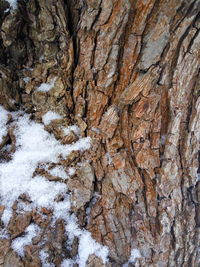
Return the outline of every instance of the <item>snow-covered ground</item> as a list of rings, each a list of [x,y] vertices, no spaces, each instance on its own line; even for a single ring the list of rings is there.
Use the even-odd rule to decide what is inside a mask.
[[[2,216],[2,220],[6,228],[12,216],[12,207],[14,203],[22,194],[26,194],[30,199],[30,203],[19,206],[21,213],[36,209],[47,208],[52,210],[53,214],[52,225],[59,219],[63,219],[65,223],[65,231],[68,238],[68,244],[72,243],[75,236],[79,238],[78,256],[74,259],[65,259],[62,264],[62,267],[72,266],[76,261],[80,267],[84,266],[89,256],[93,253],[102,258],[103,262],[107,262],[108,249],[99,244],[93,239],[88,231],[80,229],[75,215],[70,213],[70,195],[66,184],[64,181],[74,174],[75,169],[70,167],[67,171],[58,164],[60,157],[65,158],[73,151],[83,151],[89,149],[91,141],[89,137],[83,138],[80,137],[77,142],[70,145],[63,145],[51,134],[44,129],[44,125],[31,121],[28,115],[21,112],[15,113],[7,112],[4,108],[0,106],[0,143],[7,134],[7,118],[11,115],[13,119],[12,126],[14,126],[14,134],[16,138],[16,151],[14,152],[10,161],[1,161],[0,166],[0,205],[6,206]],[[32,243],[32,238],[40,234],[41,228],[32,222],[25,230],[24,235],[14,239],[12,243],[12,248],[21,256],[23,256],[25,246]],[[48,180],[44,177],[39,175],[34,176],[35,169],[42,166],[44,167],[54,163],[55,168],[51,169],[50,174],[61,177],[60,182],[53,182]],[[45,125],[49,124],[52,120],[60,118],[60,115],[50,111],[42,117]],[[43,266],[55,266],[47,260],[48,251],[41,251],[40,255]],[[79,134],[79,128],[75,125],[65,129],[66,135],[72,130]],[[64,201],[56,201],[61,194],[63,197]]]

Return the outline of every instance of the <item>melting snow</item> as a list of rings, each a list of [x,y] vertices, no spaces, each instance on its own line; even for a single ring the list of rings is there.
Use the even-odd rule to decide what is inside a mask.
[[[33,176],[35,169],[39,166],[46,166],[50,163],[58,164],[60,157],[66,158],[72,151],[83,151],[90,148],[90,137],[81,138],[76,142],[70,145],[63,145],[44,129],[43,125],[30,120],[28,115],[20,113],[12,113],[14,120],[15,128],[14,133],[16,137],[16,151],[12,156],[12,160],[6,162],[0,163],[0,204],[6,206],[2,217],[5,227],[9,222],[12,215],[12,205],[19,196],[24,193],[30,197],[31,204],[19,204],[20,211],[30,210],[34,208],[39,210],[42,207],[51,208],[53,213],[53,219],[52,223],[55,223],[57,219],[63,219],[65,222],[65,229],[68,236],[68,246],[72,242],[74,237],[79,237],[78,257],[72,260],[67,259],[63,261],[62,266],[69,266],[73,262],[84,267],[89,255],[93,253],[102,258],[105,263],[108,255],[108,249],[93,240],[90,233],[85,230],[81,230],[78,225],[75,215],[71,214],[70,205],[70,197],[66,183],[61,182],[51,182],[45,178],[39,175]],[[14,239],[12,243],[12,248],[21,256],[23,256],[25,246],[32,243],[32,238],[38,235],[41,230],[36,224],[31,224],[26,228],[24,236]],[[50,174],[58,176],[64,179],[68,178],[75,173],[75,168],[69,168],[67,174],[61,166],[57,165],[56,167],[50,170]],[[5,135],[7,131],[6,125],[7,117],[9,113],[0,106],[0,122],[1,136]],[[43,116],[43,124],[48,124],[51,120],[59,117],[59,115],[50,111]],[[55,266],[47,262],[47,252],[41,251],[40,255],[43,267]],[[59,202],[55,201],[58,195],[62,195],[65,199]],[[78,126],[73,126],[72,130],[78,132]]]

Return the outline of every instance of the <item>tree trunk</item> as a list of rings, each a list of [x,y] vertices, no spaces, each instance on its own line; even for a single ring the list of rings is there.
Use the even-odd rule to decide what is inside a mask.
[[[82,135],[91,137],[92,143],[91,149],[80,156],[75,154],[73,160],[86,160],[84,171],[68,183],[74,204],[71,208],[78,218],[80,225],[90,231],[95,240],[109,248],[109,262],[105,266],[121,266],[125,263],[136,266],[200,266],[200,236],[199,232],[200,220],[199,211],[200,183],[197,178],[200,131],[200,78],[199,74],[200,54],[200,40],[199,27],[200,1],[184,0],[73,0],[39,0],[19,1],[16,9],[8,10],[9,5],[5,0],[0,0],[0,23],[1,27],[0,46],[0,104],[9,110],[14,111],[20,108],[31,114],[33,119],[40,122],[43,115],[50,110],[58,113],[69,121],[77,124],[81,130]],[[41,246],[37,244],[27,252],[23,258],[18,258],[10,248],[10,240],[1,239],[1,266],[42,266],[38,256]],[[54,247],[48,250],[50,261],[59,267],[62,259],[60,250]],[[56,76],[55,89],[44,93],[35,89],[43,83],[50,83]],[[56,239],[57,233],[50,233],[47,226],[46,235],[46,243]],[[95,257],[88,261],[87,266],[104,266]],[[140,255],[131,263],[129,259],[134,248]],[[50,131],[60,138],[55,126]],[[63,236],[58,242],[64,251]],[[13,258],[14,264],[9,263],[8,257]],[[68,253],[68,258],[73,258],[72,254]],[[78,252],[73,248],[74,256]]]

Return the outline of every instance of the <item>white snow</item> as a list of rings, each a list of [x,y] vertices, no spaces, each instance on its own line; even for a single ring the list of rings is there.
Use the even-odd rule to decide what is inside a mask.
[[[55,79],[52,79],[50,83],[44,83],[40,84],[40,85],[36,90],[36,91],[41,92],[48,92],[49,91],[54,87],[55,83],[55,82],[57,78],[53,78]]]
[[[74,151],[82,151],[86,150],[90,148],[91,142],[90,138],[82,138],[78,140],[78,141],[71,145],[71,147],[72,147]]]
[[[65,197],[67,198],[62,202],[58,203],[54,206],[54,216],[55,222],[58,218],[62,218],[65,222],[65,231],[67,232],[68,236],[68,242],[69,248],[72,243],[75,236],[79,238],[78,255],[78,256],[74,261],[74,263],[77,263],[80,267],[84,267],[86,263],[89,256],[89,255],[94,254],[102,259],[102,260],[105,264],[107,262],[108,252],[109,252],[107,247],[103,246],[95,241],[91,236],[91,233],[85,230],[81,230],[78,225],[76,217],[72,214],[73,215],[69,215],[70,209],[69,197]],[[66,264],[72,264],[72,261],[67,260],[63,262],[62,266],[72,266]]]
[[[39,176],[38,176],[34,178],[28,183],[29,188],[24,192],[27,192],[36,207],[45,207],[54,209],[53,208],[55,203],[54,202],[56,198],[58,195],[66,193],[67,189],[66,185],[62,183],[50,182],[44,178]]]
[[[17,0],[6,0],[14,10],[15,9],[17,8]]]
[[[0,193],[2,200],[2,204],[9,208],[11,208],[15,200],[18,198],[20,194],[26,193],[29,195],[35,206],[40,207],[47,207],[52,205],[53,201],[58,194],[65,193],[67,189],[65,184],[61,183],[50,182],[44,178],[39,176],[32,178],[34,172],[36,168],[41,162],[45,163],[52,162],[56,163],[58,160],[58,156],[62,155],[65,159],[73,150],[75,151],[79,150],[84,151],[90,147],[90,138],[82,138],[72,145],[61,145],[54,137],[44,130],[44,127],[40,124],[30,121],[28,116],[25,115],[18,118],[17,125],[15,132],[17,149],[13,156],[12,160],[8,162],[0,164]],[[54,188],[54,190],[50,189]]]
[[[141,258],[142,256],[139,250],[135,248],[133,249],[132,249],[130,257],[127,263],[123,264],[123,267],[128,267],[129,265],[129,263],[136,263],[134,262],[138,259],[136,258]]]
[[[8,115],[9,113],[4,109],[0,106],[0,143],[2,142],[4,135],[5,137],[7,133],[7,129],[6,124],[8,119]]]
[[[7,226],[9,222],[11,217],[12,217],[12,209],[9,207],[7,207],[4,211],[2,215],[1,219],[5,226]]]
[[[68,174],[71,176],[75,174],[75,168],[72,168],[72,167],[68,169]]]
[[[78,266],[83,267],[85,266],[89,255],[94,254],[102,259],[102,260],[105,264],[107,262],[108,252],[109,252],[107,247],[103,246],[95,241],[91,236],[91,233],[85,230],[81,230],[78,225],[77,220],[77,219],[74,215],[70,215],[70,208],[69,197],[65,197],[67,198],[62,202],[58,203],[54,206],[54,218],[55,222],[58,218],[62,218],[65,222],[65,230],[68,235],[68,245],[69,249],[72,243],[74,238],[77,237],[79,238],[78,255],[78,256],[73,262],[78,264]],[[71,266],[72,262],[73,261],[69,261],[67,260],[63,262],[62,266]]]
[[[91,233],[85,230],[80,230],[77,223],[77,219],[73,216],[69,216],[65,218],[66,222],[66,226],[65,229],[68,234],[68,238],[69,238],[68,242],[68,246],[69,248],[74,238],[75,237],[79,237],[78,256],[75,261],[78,265],[79,266],[84,267],[86,264],[89,255],[94,254],[100,258],[102,259],[103,263],[105,263],[109,260],[107,259],[109,251],[107,247],[103,246],[95,241],[91,236]]]
[[[21,237],[16,238],[12,243],[12,248],[21,256],[25,255],[24,254],[24,247],[31,244],[33,238],[37,236],[40,232],[40,227],[35,224],[32,223],[27,227],[25,231],[25,235]]]
[[[31,81],[30,77],[24,77],[23,79],[26,84],[29,83],[30,79]]]
[[[11,124],[15,126],[14,133],[16,137],[16,151],[12,156],[12,160],[6,162],[0,163],[0,205],[4,205],[5,209],[2,218],[6,232],[6,227],[12,215],[12,205],[17,200],[20,195],[25,193],[30,199],[31,203],[19,203],[18,207],[20,212],[33,209],[40,210],[41,206],[52,210],[53,214],[52,227],[59,218],[65,220],[65,230],[68,237],[68,245],[70,245],[75,237],[79,238],[78,256],[74,259],[67,259],[63,261],[62,266],[70,266],[74,262],[80,266],[84,267],[89,255],[94,253],[101,258],[106,263],[109,250],[92,239],[91,235],[88,231],[80,229],[75,216],[71,211],[71,201],[69,192],[66,184],[62,182],[52,182],[41,176],[34,176],[35,169],[42,166],[52,174],[60,177],[64,179],[70,179],[70,175],[74,174],[76,169],[71,167],[66,172],[59,164],[60,157],[65,158],[73,151],[83,151],[89,149],[91,145],[91,141],[89,137],[81,138],[76,142],[70,145],[63,145],[44,129],[43,125],[30,120],[28,115],[19,112],[17,113],[10,113],[15,121]],[[37,236],[40,232],[40,228],[36,224],[32,224],[27,227],[24,236],[14,239],[12,243],[12,248],[21,256],[23,256],[25,246],[31,244],[33,237]],[[0,105],[0,124],[3,131],[7,132],[6,123],[8,113]],[[48,253],[41,250],[40,255],[43,267],[53,267],[52,263],[47,263]],[[56,201],[61,194],[65,200],[62,201]],[[50,170],[48,168],[49,164],[57,166]],[[78,127],[73,126],[73,128],[78,134]]]
[[[51,124],[50,123],[50,122],[57,119],[61,119],[62,117],[58,114],[52,111],[49,111],[43,115],[42,120],[45,125]]]
[[[73,260],[69,259],[65,259],[61,264],[61,267],[73,267],[75,263]]]
[[[48,256],[49,256],[47,251],[43,250],[41,250],[39,254],[41,260],[42,266],[43,267],[54,267],[55,265],[51,263],[48,262]]]
[[[74,125],[73,125],[71,126],[70,126],[66,128],[63,129],[63,130],[65,134],[65,135],[69,135],[72,130],[76,135],[79,135],[80,134],[80,130],[78,126]]]
[[[66,172],[63,168],[62,166],[57,166],[52,169],[48,170],[49,173],[53,176],[59,177],[63,179],[68,179],[69,177]]]
[[[80,266],[85,266],[86,263],[89,256],[89,255],[94,254],[99,257],[103,260],[103,263],[106,263],[108,254],[108,249],[105,247],[103,247],[93,239],[92,240],[91,234],[87,231],[83,231],[81,234],[80,238],[78,251],[79,255],[79,258],[77,262],[79,265]]]
[[[3,228],[5,229],[0,229],[0,239],[8,239],[10,236],[7,231],[7,229]]]
[[[139,250],[137,249],[132,249],[131,254],[129,261],[130,263],[134,263],[135,262],[137,258],[141,258],[141,254]]]
[[[54,214],[52,215],[54,215],[53,219],[54,217],[54,222],[58,219],[62,219],[66,221],[68,220],[70,215],[69,214],[71,206],[70,201],[70,197],[69,195],[65,195],[65,199],[63,201],[59,202],[55,202],[54,205]]]

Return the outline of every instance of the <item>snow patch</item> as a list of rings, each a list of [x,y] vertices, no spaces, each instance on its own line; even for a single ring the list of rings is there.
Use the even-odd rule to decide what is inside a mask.
[[[5,228],[4,229],[0,229],[0,239],[9,239],[10,236]]]
[[[24,254],[24,248],[26,245],[30,245],[32,243],[32,239],[37,236],[40,232],[40,228],[35,224],[31,224],[26,228],[25,233],[26,234],[22,237],[19,237],[15,239],[14,240],[12,243],[12,248],[21,256],[25,255]]]
[[[75,168],[72,168],[72,167],[68,169],[68,174],[71,176],[75,174]]]
[[[70,145],[63,145],[44,129],[43,125],[30,120],[28,115],[19,112],[17,113],[10,113],[13,117],[14,121],[12,123],[15,127],[14,133],[16,138],[16,150],[12,157],[11,161],[0,163],[0,205],[4,205],[5,209],[2,216],[2,221],[4,222],[5,230],[12,215],[12,207],[14,202],[18,199],[20,195],[25,194],[30,198],[30,203],[19,202],[18,208],[22,214],[23,211],[35,209],[40,211],[41,207],[51,209],[53,214],[52,228],[58,219],[63,219],[65,223],[65,230],[68,237],[68,245],[72,244],[74,238],[79,237],[78,256],[74,259],[63,261],[62,266],[70,266],[74,262],[84,267],[90,254],[94,254],[101,258],[105,263],[107,260],[108,252],[108,248],[104,247],[93,240],[90,233],[85,230],[80,229],[76,217],[71,211],[71,198],[66,184],[62,182],[52,182],[39,175],[34,176],[35,171],[38,166],[42,166],[52,174],[61,177],[65,179],[76,172],[75,168],[69,168],[66,174],[64,169],[59,164],[60,158],[67,158],[72,151],[83,151],[89,149],[91,145],[91,139],[88,137],[82,138]],[[34,237],[40,234],[40,228],[35,224],[31,224],[26,228],[24,236],[14,239],[12,243],[12,248],[21,256],[23,256],[25,246],[31,244]],[[9,112],[5,111],[0,105],[0,123],[5,132],[7,131],[6,124]],[[43,266],[48,267],[55,266],[47,261],[48,255],[46,251],[41,251],[40,256]],[[51,111],[47,117],[42,119],[47,123],[60,115],[52,116]],[[50,170],[46,167],[53,164],[57,166]],[[78,132],[78,127],[73,126],[72,130]],[[58,196],[62,196],[63,200],[58,200]]]
[[[16,9],[17,7],[17,0],[6,0],[9,4],[11,8],[12,6],[12,9]]]
[[[134,263],[135,262],[137,258],[141,258],[141,254],[139,250],[137,249],[132,249],[131,254],[129,261],[130,263]]]
[[[1,219],[5,226],[7,226],[12,216],[12,209],[10,208],[6,208],[3,213]]]
[[[53,78],[55,79],[52,79],[50,83],[44,83],[40,84],[40,86],[35,90],[38,92],[48,92],[54,87],[55,83],[55,82],[57,78]]]
[[[1,113],[0,120],[0,144],[2,141],[4,136],[6,136],[7,132],[7,128],[6,124],[8,119],[8,114],[9,114],[4,108],[0,106],[0,115]]]
[[[61,267],[73,267],[75,263],[73,260],[69,259],[65,259],[61,264]]]
[[[24,77],[23,80],[26,84],[30,82],[29,81],[32,79],[29,77]]]
[[[55,265],[51,263],[48,262],[48,258],[49,256],[47,251],[43,250],[41,250],[39,254],[42,265],[42,267],[55,267]]]
[[[39,207],[54,208],[54,202],[57,196],[66,193],[67,189],[66,185],[62,183],[52,182],[51,182],[44,178],[39,176],[38,176],[34,178],[28,183],[29,187],[26,191],[30,197],[33,202],[35,207]]]
[[[104,247],[98,243],[93,239],[92,238],[90,233],[86,231],[84,233],[84,230],[81,234],[80,238],[78,251],[79,253],[79,258],[77,262],[79,265],[80,266],[85,266],[86,263],[89,256],[89,255],[94,254],[98,257],[100,257],[105,265],[106,261],[107,263],[108,249],[105,247]]]
[[[52,169],[48,170],[49,173],[53,176],[59,177],[65,180],[66,179],[70,178],[69,177],[66,173],[66,172],[63,168],[62,166],[57,166]]]
[[[47,207],[51,206],[56,196],[60,194],[65,193],[67,189],[65,184],[61,183],[51,182],[40,176],[33,177],[33,174],[38,165],[42,162],[46,163],[50,162],[57,163],[61,155],[64,159],[73,151],[83,151],[90,148],[90,138],[88,137],[79,139],[77,142],[71,145],[61,145],[60,142],[55,139],[54,136],[45,131],[43,125],[30,121],[28,116],[25,115],[18,118],[17,127],[15,130],[16,142],[17,149],[13,156],[12,160],[8,162],[0,164],[0,193],[2,200],[2,204],[6,206],[8,209],[11,208],[14,202],[21,194],[26,193],[28,194],[36,207]]]
[[[78,126],[74,125],[68,127],[63,129],[63,130],[65,134],[65,135],[69,135],[72,131],[77,135],[81,134],[80,133],[80,130]]]
[[[134,248],[135,249],[132,249],[130,257],[127,263],[123,264],[123,267],[128,267],[130,263],[135,263],[135,262],[137,259],[142,257],[140,251],[138,249]]]
[[[45,125],[47,125],[51,123],[51,121],[58,119],[59,119],[63,118],[58,114],[52,111],[49,111],[43,115],[42,120]]]
[[[103,246],[95,241],[91,236],[90,232],[84,230],[80,230],[77,223],[77,219],[75,217],[71,216],[66,219],[66,225],[65,229],[68,234],[69,239],[68,244],[69,248],[75,236],[79,238],[78,254],[78,258],[75,261],[78,265],[82,267],[82,266],[85,267],[86,263],[88,259],[89,255],[94,254],[98,257],[101,258],[104,264],[108,261],[108,255],[109,251],[107,247]]]

